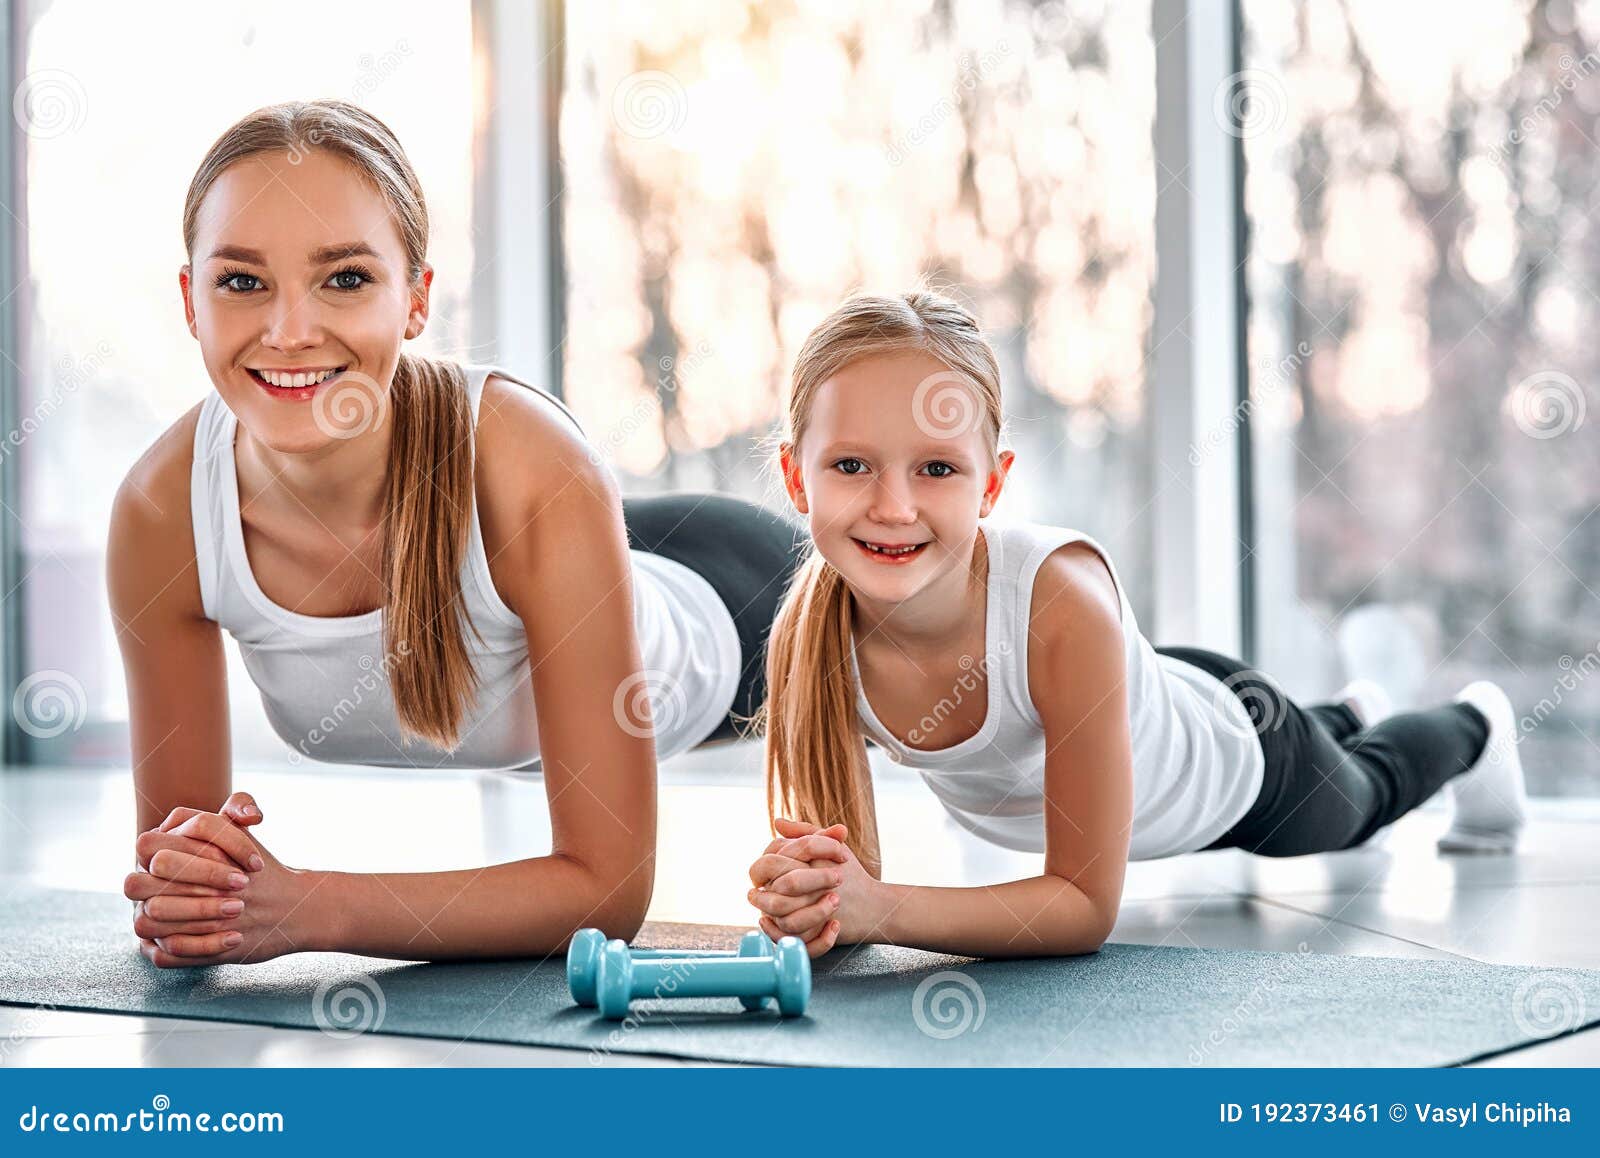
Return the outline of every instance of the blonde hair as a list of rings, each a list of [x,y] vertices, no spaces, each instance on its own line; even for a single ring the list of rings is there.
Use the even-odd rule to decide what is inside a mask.
[[[858,733],[855,684],[851,664],[853,600],[845,579],[813,546],[790,582],[768,639],[766,700],[757,716],[766,728],[765,764],[769,818],[781,814],[818,825],[847,824],[849,845],[874,875],[881,867],[869,772]],[[787,417],[787,440],[796,448],[805,436],[818,387],[855,361],[872,356],[914,351],[928,352],[976,390],[992,460],[998,457],[1002,420],[999,364],[975,317],[952,299],[929,289],[893,296],[858,295],[847,300],[810,332],[795,361]]]
[[[386,667],[402,732],[450,750],[457,745],[461,720],[476,695],[478,678],[465,643],[462,620],[477,634],[460,589],[460,571],[467,551],[474,502],[471,415],[463,369],[458,363],[400,354],[387,402],[395,418],[387,460],[382,520],[385,655],[397,659]],[[336,155],[354,167],[388,202],[405,250],[408,282],[414,285],[422,276],[429,233],[429,218],[420,182],[392,131],[371,113],[341,99],[273,104],[250,113],[223,133],[207,152],[189,186],[183,213],[183,243],[192,263],[199,209],[212,184],[231,164],[262,153],[287,152],[293,160],[315,149]]]

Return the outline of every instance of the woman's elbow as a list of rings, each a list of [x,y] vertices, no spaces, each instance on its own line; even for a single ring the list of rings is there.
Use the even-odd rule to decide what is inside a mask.
[[[632,942],[643,923],[653,894],[654,862],[652,857],[635,866],[625,867],[608,865],[584,866],[587,887],[582,892],[583,926],[598,928],[608,939],[617,938]]]

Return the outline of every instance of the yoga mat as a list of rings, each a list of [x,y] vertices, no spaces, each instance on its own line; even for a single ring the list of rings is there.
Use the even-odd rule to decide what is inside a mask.
[[[627,1022],[608,1022],[570,1002],[562,959],[416,963],[338,954],[297,954],[262,964],[159,970],[139,955],[131,929],[131,903],[117,894],[55,890],[0,876],[0,1003],[324,1029],[337,1036],[368,1032],[565,1047],[590,1051],[598,1063],[610,1052],[663,1054],[708,1060],[829,1065],[1052,1065],[1397,1066],[1454,1064],[1600,1021],[1600,971],[1511,967],[1458,961],[1108,944],[1096,955],[987,962],[883,946],[842,949],[814,962],[814,990],[808,1015],[787,1021],[773,1012],[743,1013],[731,998],[641,1002]],[[648,925],[635,943],[668,947],[733,947],[739,930],[714,926]]]

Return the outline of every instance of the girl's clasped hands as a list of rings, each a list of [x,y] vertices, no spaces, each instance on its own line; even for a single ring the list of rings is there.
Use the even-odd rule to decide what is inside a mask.
[[[852,943],[866,939],[881,925],[889,910],[883,885],[867,871],[845,842],[849,831],[840,823],[823,829],[813,824],[780,817],[773,822],[778,835],[751,866],[749,900],[760,912],[759,925],[774,940],[787,935],[800,936],[812,958],[827,952],[838,942]]]

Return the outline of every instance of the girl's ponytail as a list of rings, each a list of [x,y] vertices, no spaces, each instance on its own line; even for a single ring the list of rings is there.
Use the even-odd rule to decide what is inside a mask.
[[[843,577],[814,548],[796,573],[769,635],[767,659],[767,698],[760,714],[766,721],[765,762],[769,815],[781,814],[824,827],[841,822],[848,827],[850,847],[874,876],[881,866],[869,769],[857,727],[856,690],[851,663],[851,596]]]

